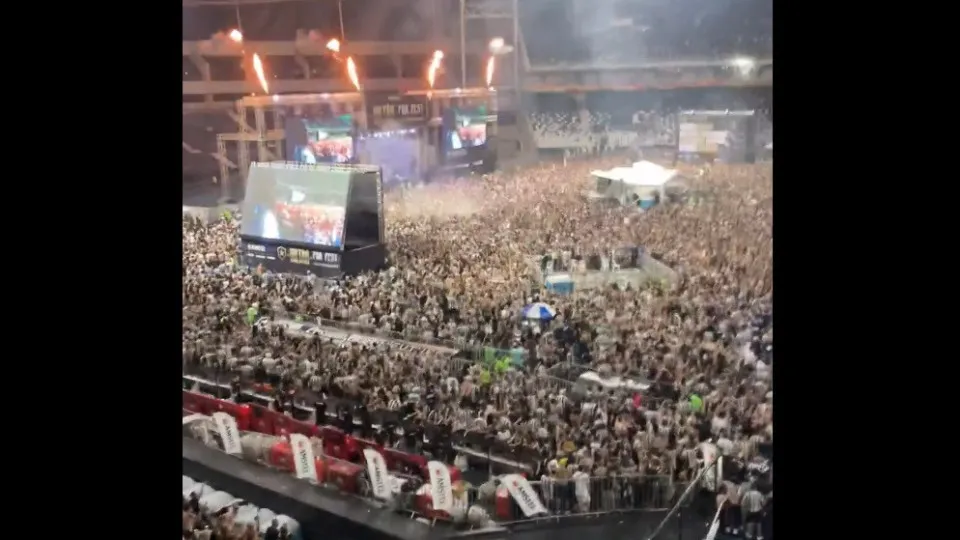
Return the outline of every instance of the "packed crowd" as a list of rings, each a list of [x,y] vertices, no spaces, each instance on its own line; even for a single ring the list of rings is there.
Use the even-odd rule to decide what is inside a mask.
[[[698,473],[698,445],[710,439],[731,459],[725,477],[760,458],[773,438],[771,368],[773,351],[771,257],[772,181],[770,167],[728,165],[686,170],[691,189],[712,194],[707,205],[662,205],[642,215],[623,209],[591,205],[583,196],[592,169],[620,164],[596,158],[564,167],[546,165],[451,185],[433,185],[400,194],[387,193],[388,233],[392,267],[387,271],[329,282],[243,269],[237,265],[237,223],[226,220],[210,225],[186,222],[183,231],[183,351],[186,370],[227,373],[239,384],[273,381],[282,406],[334,396],[350,399],[366,409],[398,410],[422,425],[439,426],[439,434],[461,431],[477,432],[535,453],[543,476],[563,479],[577,473],[595,476],[642,474],[690,480]],[[531,260],[544,253],[602,254],[625,245],[640,245],[681,274],[677,284],[581,291],[568,296],[547,295],[531,279]],[[411,342],[450,342],[463,349],[485,345],[506,349],[523,349],[525,362],[501,368],[452,362],[448,354],[392,344],[337,346],[247,321],[251,307],[263,318],[323,318]],[[587,369],[653,382],[644,398],[620,392],[592,392],[576,398],[554,377]],[[538,299],[551,304],[558,314],[549,324],[524,320],[521,309]],[[423,443],[414,439],[412,451],[421,450]]]
[[[584,113],[535,113],[530,116],[531,127],[537,147],[543,149],[567,149],[576,150],[580,153],[612,151],[621,149],[652,146],[668,146],[676,143],[676,116],[655,111],[636,111],[630,122],[615,126],[609,113],[585,111]]]
[[[640,3],[623,0],[598,8],[595,2],[579,0],[566,0],[559,2],[524,2],[521,6],[521,23],[530,63],[535,65],[590,64],[619,64],[693,57],[726,58],[740,55],[767,56],[772,50],[772,3],[764,0],[745,0],[733,8],[728,3],[711,0],[684,0],[677,2]]]

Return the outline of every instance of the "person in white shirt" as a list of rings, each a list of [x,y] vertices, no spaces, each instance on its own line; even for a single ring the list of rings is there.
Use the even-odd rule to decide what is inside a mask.
[[[312,150],[308,147],[303,147],[301,150],[301,155],[300,157],[302,162],[309,164],[316,164],[317,162],[316,157]]]
[[[582,513],[590,512],[591,495],[590,492],[590,478],[589,474],[578,469],[572,476],[575,488],[575,493],[578,506],[577,510]]]

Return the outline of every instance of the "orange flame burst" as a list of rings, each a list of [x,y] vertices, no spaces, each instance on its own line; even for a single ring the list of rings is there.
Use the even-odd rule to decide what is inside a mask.
[[[492,83],[495,71],[495,56],[490,56],[486,64],[485,76],[486,84],[488,87],[492,85]]]
[[[434,52],[428,67],[427,76],[428,83],[430,88],[433,89],[435,84],[436,74],[439,69],[444,56],[444,52],[438,50]]]
[[[228,35],[229,39],[237,43],[241,43],[243,40],[243,36],[241,32],[236,29],[232,29]]]
[[[346,67],[348,76],[355,89],[359,91],[360,87],[357,71],[357,67],[352,56],[347,58],[346,63]]]
[[[264,71],[263,64],[258,54],[254,52],[252,59],[253,66],[256,73],[256,75],[261,87],[265,93],[269,93],[269,86],[266,79]]]
[[[329,40],[326,44],[326,48],[330,51],[338,54],[341,50],[341,45],[339,40],[335,38]]]

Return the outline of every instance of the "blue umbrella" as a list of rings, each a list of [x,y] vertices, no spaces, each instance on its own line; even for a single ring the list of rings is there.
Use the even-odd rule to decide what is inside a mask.
[[[556,315],[556,311],[550,306],[541,302],[538,302],[525,306],[522,311],[522,316],[527,319],[544,320],[552,320]]]

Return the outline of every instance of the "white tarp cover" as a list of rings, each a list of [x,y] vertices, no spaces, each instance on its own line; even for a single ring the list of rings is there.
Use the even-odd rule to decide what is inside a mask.
[[[270,524],[272,520],[276,518],[276,513],[271,510],[267,508],[260,508],[258,512],[259,522],[261,525],[261,532],[265,531]]]
[[[251,524],[259,522],[261,533],[265,533],[275,518],[280,526],[286,525],[288,530],[294,538],[299,538],[299,522],[287,515],[279,515],[267,508],[259,508],[252,504],[245,504],[236,511],[235,522],[239,524]],[[227,506],[243,501],[226,492],[217,491],[205,484],[196,482],[192,478],[182,475],[182,485],[184,497],[188,497],[192,492],[199,492],[201,506],[206,508],[211,512],[217,512]]]
[[[677,170],[673,169],[667,169],[654,163],[647,161],[640,161],[635,163],[630,167],[618,167],[608,170],[595,170],[591,172],[592,176],[605,179],[622,182],[629,185],[640,186],[658,187],[662,186],[678,175]]]
[[[215,491],[200,498],[200,502],[201,506],[206,508],[211,512],[215,513],[239,501],[232,495],[223,491]]]
[[[246,525],[255,523],[259,514],[259,510],[257,506],[251,504],[247,504],[239,508],[234,519],[235,523]]]
[[[184,489],[183,494],[184,497],[189,497],[191,493],[196,493],[200,499],[201,498],[206,495],[215,491],[214,489],[207,485],[202,483],[196,483],[188,489]]]

